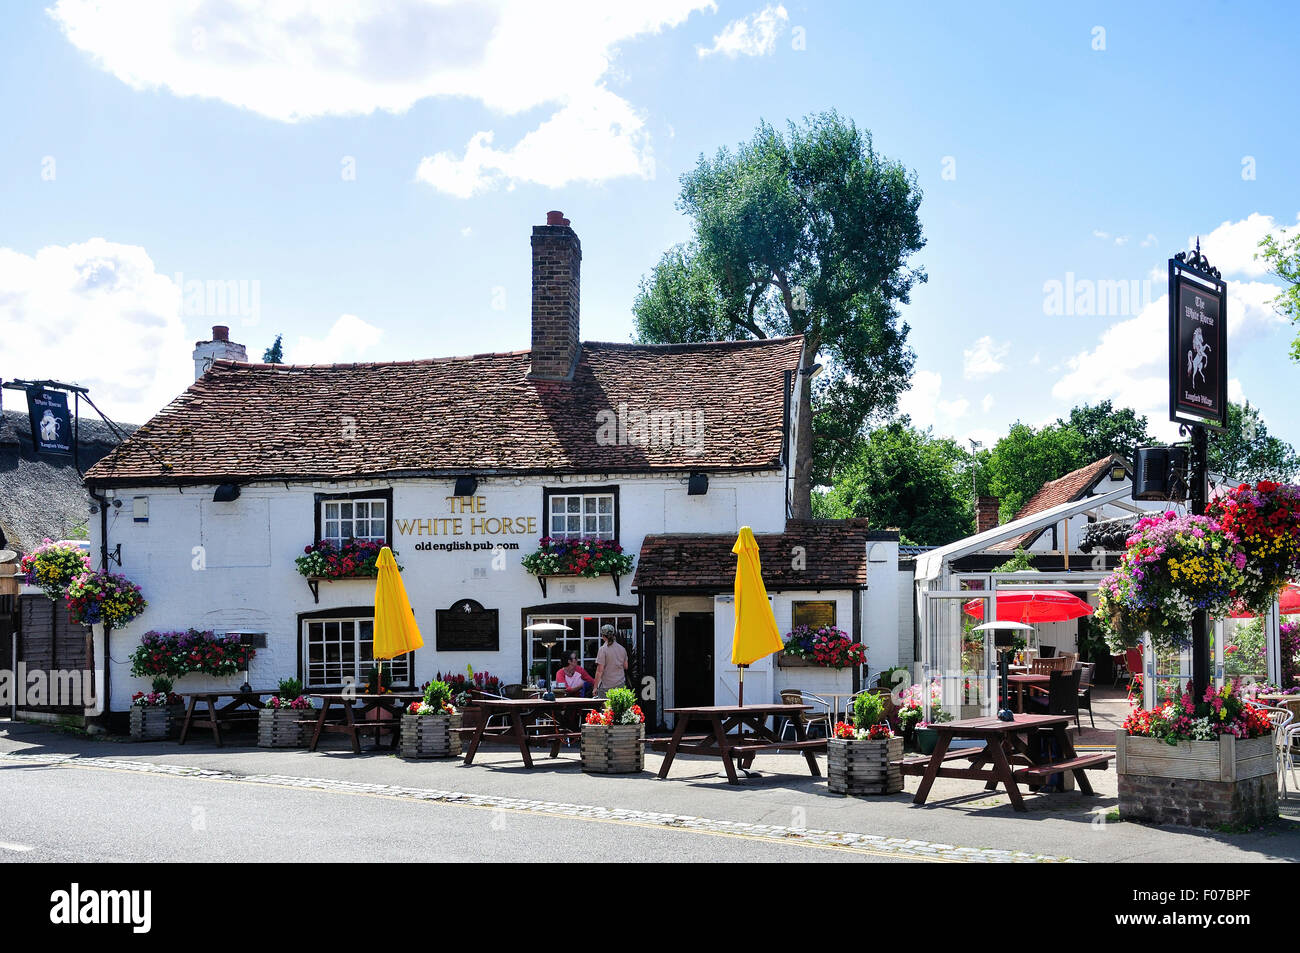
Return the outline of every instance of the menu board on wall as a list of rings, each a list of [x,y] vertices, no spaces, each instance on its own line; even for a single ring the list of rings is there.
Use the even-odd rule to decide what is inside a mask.
[[[475,600],[465,599],[456,602],[448,609],[436,610],[436,651],[499,651],[499,610],[485,608]]]

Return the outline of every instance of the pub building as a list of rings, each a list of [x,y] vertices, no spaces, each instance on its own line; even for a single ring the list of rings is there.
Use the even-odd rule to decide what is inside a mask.
[[[652,726],[672,725],[665,707],[734,703],[738,672],[730,660],[735,536],[743,524],[756,532],[777,622],[784,633],[799,621],[833,623],[866,645],[870,672],[912,659],[912,590],[899,571],[897,532],[870,530],[863,521],[790,520],[803,338],[656,346],[581,341],[579,330],[580,241],[567,219],[553,211],[532,232],[531,350],[434,359],[304,366],[251,363],[223,326],[195,348],[195,383],[87,473],[89,489],[107,500],[107,546],[150,603],[142,616],[118,631],[95,626],[94,660],[110,703],[87,713],[117,722],[146,680],[130,676],[129,656],[145,631],[194,629],[246,633],[257,649],[248,673],[225,679],[189,674],[176,684],[179,691],[230,688],[246,680],[257,690],[297,675],[310,692],[364,684],[370,667],[374,579],[306,579],[294,560],[319,541],[372,540],[394,548],[425,646],[391,662],[392,688],[417,687],[440,673],[489,672],[505,684],[525,682],[548,649],[524,631],[534,621],[566,623],[552,648],[553,669],[573,650],[593,674],[600,626],[612,623],[631,660],[631,678]],[[615,540],[635,561],[630,576],[533,576],[521,562],[544,538]],[[848,693],[862,686],[861,672],[785,667],[770,657],[745,672],[746,700],[773,700],[783,688]],[[101,552],[101,520],[94,519],[91,552]]]

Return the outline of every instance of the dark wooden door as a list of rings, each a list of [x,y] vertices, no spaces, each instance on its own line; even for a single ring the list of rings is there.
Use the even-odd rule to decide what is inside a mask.
[[[674,704],[680,708],[714,705],[714,614],[710,612],[685,612],[676,615],[674,622],[675,658],[674,687]]]

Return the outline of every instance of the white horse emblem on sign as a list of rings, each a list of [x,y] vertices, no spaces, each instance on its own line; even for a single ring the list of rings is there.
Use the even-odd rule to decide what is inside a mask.
[[[1192,345],[1187,354],[1187,366],[1190,386],[1195,387],[1197,374],[1201,379],[1202,383],[1206,382],[1205,368],[1208,364],[1211,347],[1205,343],[1202,329],[1198,327],[1193,331]]]
[[[39,427],[40,437],[43,442],[53,442],[58,440],[61,425],[59,420],[55,418],[51,411],[47,409],[39,423]]]

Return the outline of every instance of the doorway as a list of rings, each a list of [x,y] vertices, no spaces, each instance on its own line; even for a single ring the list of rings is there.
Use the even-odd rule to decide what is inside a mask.
[[[710,612],[681,612],[674,617],[674,707],[700,707],[714,705],[714,614]]]

